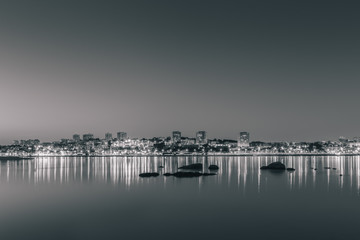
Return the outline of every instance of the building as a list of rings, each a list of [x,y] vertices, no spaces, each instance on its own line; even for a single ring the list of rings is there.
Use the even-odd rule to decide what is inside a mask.
[[[127,133],[125,132],[118,132],[117,135],[117,139],[120,140],[125,140],[127,137]]]
[[[249,145],[250,140],[250,136],[249,132],[241,132],[239,133],[238,142],[238,147],[248,147]]]
[[[112,140],[113,138],[112,137],[112,133],[106,133],[105,136],[105,140]]]
[[[345,136],[340,136],[339,138],[339,142],[342,143],[346,143],[350,140],[344,137]]]
[[[74,134],[73,136],[73,140],[77,142],[81,140],[80,135],[78,134]]]
[[[89,133],[88,134],[84,134],[83,137],[83,141],[88,141],[92,139],[94,139],[94,135]]]
[[[70,140],[68,139],[61,139],[60,142],[62,144],[68,144]]]
[[[360,147],[360,142],[354,141],[350,142],[349,143],[349,147]]]
[[[177,143],[181,142],[181,132],[179,131],[173,131],[172,134],[172,141],[173,143]]]
[[[30,139],[28,140],[20,140],[20,145],[36,145],[40,144],[40,140],[36,139]]]
[[[196,134],[196,143],[199,144],[206,144],[207,142],[206,131],[198,131]]]
[[[196,138],[181,137],[181,145],[192,145],[196,144]]]

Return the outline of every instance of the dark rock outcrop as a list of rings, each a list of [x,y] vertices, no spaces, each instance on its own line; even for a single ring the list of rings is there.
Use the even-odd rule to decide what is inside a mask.
[[[216,165],[210,165],[208,169],[211,170],[217,170],[220,168]]]
[[[173,176],[179,178],[188,178],[204,176],[208,176],[217,175],[214,173],[208,173],[192,172],[176,172],[172,174],[170,173],[165,173],[164,176]]]
[[[332,169],[329,167],[324,167],[324,169]]]
[[[295,169],[293,168],[287,168],[288,171],[295,171]]]
[[[267,166],[263,166],[259,169],[265,170],[267,169],[276,170],[284,170],[286,169],[284,164],[280,162],[274,162],[272,163]]]
[[[331,168],[334,170],[336,170],[336,168]]]
[[[160,166],[157,168],[164,168],[164,166]]]
[[[142,173],[138,175],[141,177],[155,177],[159,176],[159,173],[154,172],[151,172],[147,173]]]
[[[179,169],[183,169],[194,170],[202,170],[203,166],[201,163],[197,163],[193,164],[187,165],[180,167],[179,168]]]
[[[179,178],[195,177],[199,177],[202,176],[202,173],[198,172],[177,172],[172,175]]]

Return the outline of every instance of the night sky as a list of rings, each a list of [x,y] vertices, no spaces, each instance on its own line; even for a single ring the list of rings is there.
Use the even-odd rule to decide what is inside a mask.
[[[360,135],[359,91],[360,87],[360,1],[238,1],[102,1],[34,1],[1,0],[0,5],[0,144],[9,144],[16,139],[38,138],[43,141],[71,138],[74,133],[82,134],[89,132],[103,138],[106,132],[126,131],[130,137],[169,136],[173,130],[180,130],[185,136],[194,137],[197,130],[206,130],[210,138],[236,138],[239,131],[250,131],[251,140],[276,141],[305,141],[336,139],[341,135],[350,138]]]

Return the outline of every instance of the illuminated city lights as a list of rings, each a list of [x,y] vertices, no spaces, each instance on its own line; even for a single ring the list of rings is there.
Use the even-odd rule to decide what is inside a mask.
[[[360,154],[360,142],[358,137],[351,140],[342,137],[337,141],[307,142],[264,142],[256,141],[250,142],[250,134],[247,132],[240,132],[237,140],[227,139],[208,139],[206,131],[199,131],[195,133],[195,138],[183,137],[180,131],[173,131],[171,137],[156,137],[149,139],[128,138],[126,132],[117,132],[117,138],[113,138],[111,133],[106,133],[104,139],[96,138],[92,133],[84,134],[82,140],[79,134],[74,134],[72,139],[63,139],[51,143],[45,142],[41,142],[37,139],[31,140],[15,140],[12,145],[0,146],[0,155],[5,156],[126,156],[167,155],[356,155]]]

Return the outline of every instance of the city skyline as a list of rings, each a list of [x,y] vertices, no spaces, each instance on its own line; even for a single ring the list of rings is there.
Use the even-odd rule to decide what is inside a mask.
[[[351,140],[344,137],[339,137],[338,141],[304,142],[273,142],[251,141],[249,132],[239,132],[236,140],[232,139],[220,139],[216,138],[212,139],[208,138],[206,130],[196,131],[195,137],[183,136],[180,131],[173,131],[171,136],[166,137],[140,138],[128,138],[126,132],[118,132],[115,139],[112,133],[107,132],[103,138],[99,138],[91,133],[82,134],[82,140],[79,134],[74,134],[72,138],[61,139],[60,141],[46,142],[42,142],[38,139],[16,140],[13,144],[5,146],[0,146],[0,156],[4,157],[9,156],[17,158],[20,156],[25,157],[67,156],[71,157],[125,156],[200,156],[205,155],[209,156],[230,155],[241,156],[266,155],[277,156],[286,155],[301,156],[308,155],[312,156],[317,155],[335,156],[344,155],[350,155],[354,156],[360,154],[360,137],[355,137]]]
[[[42,136],[33,134],[29,135],[17,135],[17,138],[7,138],[0,141],[0,145],[9,145],[13,143],[13,141],[23,139],[40,139],[45,142],[49,142],[56,141],[62,139],[69,139],[73,137],[73,135],[80,135],[81,137],[85,134],[91,133],[96,138],[103,139],[106,133],[113,133],[113,138],[117,137],[117,131],[106,131],[102,132],[98,131],[85,131],[81,132],[77,131],[72,133],[65,133],[61,135],[56,136],[44,135]],[[329,134],[329,138],[314,137],[312,138],[301,138],[294,136],[287,138],[274,138],[263,136],[263,137],[256,133],[251,132],[251,136],[252,140],[256,141],[273,142],[305,142],[328,141],[337,141],[340,137],[344,137],[350,139],[357,138],[360,134],[355,133],[347,135],[344,134],[334,135]],[[210,131],[206,131],[207,135],[209,139],[231,139],[236,140],[238,137],[238,135],[241,130],[226,135],[224,134],[216,135]],[[139,132],[136,135],[125,131],[129,138],[139,138],[137,139],[146,138],[148,139],[156,137],[172,137],[172,131],[165,133],[162,131],[165,134],[143,135]],[[180,131],[182,136],[193,138],[196,138],[196,132],[199,130],[194,130],[193,132],[189,131]]]
[[[21,138],[12,140],[12,142],[7,144],[0,144],[0,145],[10,145],[20,141],[35,140],[40,140],[40,142],[53,142],[65,140],[83,141],[87,141],[92,139],[113,140],[139,139],[169,138],[173,143],[181,142],[181,139],[194,139],[196,144],[206,144],[208,140],[212,140],[216,139],[221,140],[234,140],[238,142],[238,147],[246,145],[251,142],[298,142],[296,143],[305,142],[313,142],[336,141],[342,142],[345,141],[351,141],[360,142],[360,138],[358,135],[348,136],[339,136],[333,139],[323,139],[314,141],[306,140],[291,141],[281,140],[270,140],[266,141],[261,139],[254,139],[249,137],[253,135],[249,132],[241,131],[237,132],[235,137],[231,138],[223,138],[211,135],[208,138],[208,132],[202,130],[194,132],[192,135],[187,135],[182,132],[177,130],[174,130],[167,135],[158,135],[146,137],[144,136],[135,137],[133,136],[129,136],[127,132],[122,131],[113,133],[111,132],[107,132],[103,133],[103,136],[87,132],[82,134],[78,133],[73,133],[72,136],[68,136],[63,138],[55,139],[54,138],[50,141],[42,141],[38,138]]]

